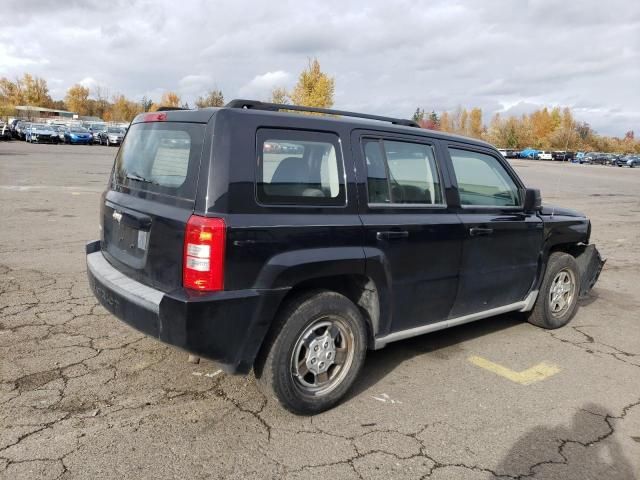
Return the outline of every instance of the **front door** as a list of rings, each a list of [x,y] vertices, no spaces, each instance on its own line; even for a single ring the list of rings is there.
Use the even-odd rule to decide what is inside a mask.
[[[458,215],[465,229],[460,270],[460,280],[457,294],[451,314],[453,318],[488,310],[521,301],[527,296],[536,277],[543,238],[543,222],[537,215],[524,213],[521,193],[523,186],[504,159],[500,159],[491,150],[451,144],[447,148],[459,197],[460,205]]]
[[[359,159],[359,171],[366,175],[365,201],[361,203],[361,217],[365,231],[365,251],[367,258],[367,270],[383,264],[390,292],[390,323],[381,326],[380,335],[395,332],[446,319],[453,304],[457,287],[461,245],[462,227],[458,216],[446,205],[442,172],[438,163],[436,145],[423,137],[414,138],[372,135],[354,137],[354,149],[359,149],[355,156]]]

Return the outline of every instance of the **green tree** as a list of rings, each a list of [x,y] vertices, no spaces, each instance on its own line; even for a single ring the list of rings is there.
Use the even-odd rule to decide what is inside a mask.
[[[197,108],[216,107],[221,107],[225,105],[224,97],[222,91],[214,88],[208,92],[205,96],[201,96],[197,98],[195,103]]]
[[[301,72],[297,83],[291,93],[291,100],[294,105],[325,108],[329,108],[333,106],[334,100],[333,101],[335,85],[334,79],[322,71],[318,59],[310,60],[307,68]]]
[[[149,98],[145,96],[143,96],[140,102],[141,110],[144,112],[149,112],[153,105],[153,101]]]
[[[425,113],[424,109],[420,109],[419,106],[414,113],[411,119],[417,123],[419,123],[423,121],[425,117]]]

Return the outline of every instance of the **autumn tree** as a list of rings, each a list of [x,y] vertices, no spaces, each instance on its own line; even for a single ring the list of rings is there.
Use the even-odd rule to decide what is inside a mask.
[[[33,76],[29,74],[25,73],[20,81],[22,85],[22,90],[25,104],[29,105],[47,107],[51,104],[52,100],[49,94],[47,83],[43,78]]]
[[[283,87],[276,87],[271,91],[270,102],[278,104],[290,104],[290,99],[289,92]]]
[[[216,107],[221,107],[225,105],[224,97],[222,91],[214,88],[208,92],[205,96],[200,96],[196,99],[195,103],[197,108]]]
[[[483,134],[484,128],[482,121],[482,110],[479,108],[474,108],[469,112],[468,129],[468,135],[475,138],[481,138]]]
[[[49,92],[46,80],[26,73],[22,77],[12,81],[4,77],[0,79],[0,106],[5,110],[9,110],[19,105],[25,105],[45,107],[51,107],[52,101]]]
[[[325,108],[329,108],[333,106],[333,100],[335,84],[334,79],[322,71],[318,60],[314,58],[313,60],[309,60],[308,67],[301,72],[298,81],[290,95],[291,100],[294,105]]]
[[[108,99],[109,97],[109,92],[107,88],[100,85],[96,85],[93,89],[92,93],[93,99],[91,107],[92,114],[101,118],[104,118],[105,114],[112,107]]]
[[[153,103],[149,110],[150,111],[157,111],[161,107],[172,107],[179,108],[181,104],[180,96],[176,92],[168,91],[163,94],[159,103],[157,104]]]
[[[450,116],[448,112],[446,111],[445,111],[441,113],[440,118],[440,130],[446,132],[452,132],[453,130]]]
[[[68,89],[65,98],[65,103],[70,111],[74,112],[82,116],[89,115],[90,111],[89,98],[89,89],[79,84],[76,84]]]
[[[137,114],[142,112],[141,104],[128,100],[123,94],[117,94],[113,99],[112,106],[105,119],[112,121],[119,121],[130,122]]]

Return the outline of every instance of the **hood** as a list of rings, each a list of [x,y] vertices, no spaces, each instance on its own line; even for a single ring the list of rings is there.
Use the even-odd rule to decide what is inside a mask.
[[[542,215],[552,215],[571,217],[586,218],[586,215],[578,211],[558,206],[553,205],[543,204],[541,210]]]

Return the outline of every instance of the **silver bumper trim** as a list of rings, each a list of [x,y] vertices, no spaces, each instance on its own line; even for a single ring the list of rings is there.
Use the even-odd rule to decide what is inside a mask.
[[[100,251],[86,255],[87,267],[94,277],[107,287],[119,295],[140,306],[148,310],[158,313],[160,303],[164,295],[164,292],[154,289],[135,280],[125,275],[114,267],[108,262]]]

